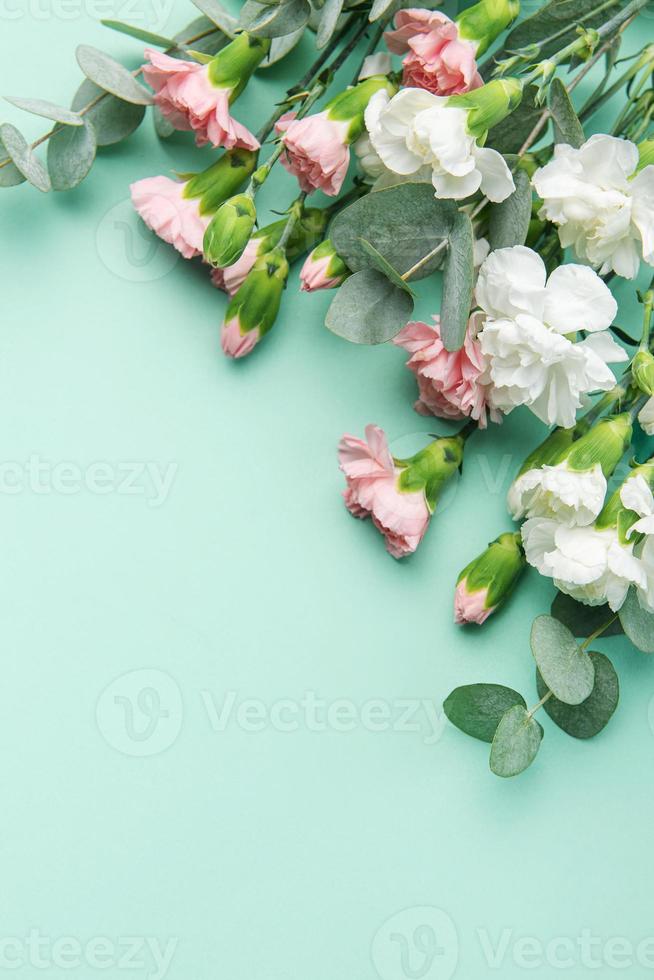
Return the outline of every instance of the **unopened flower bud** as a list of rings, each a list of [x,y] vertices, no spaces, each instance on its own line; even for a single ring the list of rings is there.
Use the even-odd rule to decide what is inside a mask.
[[[289,265],[283,250],[277,248],[258,257],[244,281],[231,300],[227,308],[221,334],[221,343],[223,351],[230,357],[239,358],[249,353],[259,341],[273,326],[279,310],[282,294],[289,271]]]
[[[654,395],[654,356],[649,351],[641,350],[634,357],[632,363],[632,375],[635,383],[641,391],[649,396]]]
[[[352,273],[334,248],[330,239],[326,239],[313,249],[305,261],[300,274],[302,284],[301,289],[307,292],[334,288],[340,285]]]
[[[522,99],[522,83],[519,79],[510,77],[493,80],[479,88],[467,93],[448,97],[448,105],[468,110],[467,125],[468,132],[477,139],[483,139],[491,128],[500,122],[515,109]]]
[[[459,36],[464,39],[477,42],[476,56],[482,55],[502,31],[506,29],[517,16],[520,10],[520,0],[480,0],[480,2],[467,8],[455,19],[459,29]]]
[[[205,260],[215,267],[224,268],[236,262],[243,252],[249,240],[256,222],[256,207],[253,199],[248,193],[242,193],[232,197],[220,207],[205,231],[203,249]]]
[[[496,539],[476,558],[465,567],[458,577],[454,603],[455,622],[459,624],[474,623],[481,625],[509,596],[526,564],[520,533],[507,532],[502,534]]]

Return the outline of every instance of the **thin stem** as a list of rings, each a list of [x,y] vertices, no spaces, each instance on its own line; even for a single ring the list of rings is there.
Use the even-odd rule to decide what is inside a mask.
[[[596,630],[580,645],[580,649],[585,650],[589,647],[589,645],[611,626],[614,621],[618,618],[618,614],[614,613],[611,617]]]
[[[297,223],[301,217],[305,199],[307,195],[306,192],[302,192],[296,199],[291,206],[289,210],[289,216],[277,247],[281,249],[285,250],[290,237]]]
[[[424,256],[400,277],[403,281],[407,281],[428,262],[448,246],[448,240],[444,239],[437,246]]]
[[[537,711],[553,696],[553,692],[549,689],[544,696],[528,711],[528,718],[532,718]]]
[[[358,19],[356,14],[352,14],[347,20],[339,31],[335,33],[317,58],[308,70],[304,77],[299,81],[295,87],[300,90],[308,87],[312,82],[343,38],[344,38]]]
[[[613,388],[604,394],[581,418],[590,425],[616,403],[620,401],[626,393],[626,387],[622,384],[618,384]]]
[[[365,62],[366,58],[373,54],[382,37],[384,31],[388,22],[392,18],[392,14],[383,17],[373,33],[368,44],[358,67],[353,77],[351,84],[354,85],[358,82],[359,76]]]
[[[654,311],[654,288],[652,286],[642,295],[643,311],[643,322],[640,346],[640,351],[648,350],[649,346],[649,340],[653,309]]]
[[[598,95],[594,93],[579,110],[579,118],[583,122],[592,116],[607,101],[620,90],[644,68],[648,76],[654,61],[654,48],[649,44],[643,51],[637,61],[608,88]]]
[[[366,16],[365,15],[359,28],[348,42],[339,53],[332,63],[327,67],[333,76],[338,71],[353,51],[363,35],[364,35],[370,26]]]

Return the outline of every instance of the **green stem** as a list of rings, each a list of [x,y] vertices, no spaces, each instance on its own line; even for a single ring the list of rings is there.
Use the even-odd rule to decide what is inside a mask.
[[[528,718],[532,718],[537,711],[546,703],[549,698],[553,696],[553,692],[549,689],[544,696],[528,711]]]
[[[448,240],[444,239],[433,249],[419,260],[408,270],[401,276],[402,281],[407,281],[428,262],[448,246]]]
[[[369,43],[366,48],[365,52],[353,77],[351,84],[355,85],[358,81],[359,76],[366,58],[374,53],[381,39],[386,26],[393,16],[392,12],[382,18],[372,35]]]
[[[296,225],[301,218],[305,200],[307,195],[307,192],[302,192],[296,199],[291,206],[289,210],[289,216],[277,247],[281,249],[285,250],[289,239]]]
[[[654,280],[649,289],[642,295],[641,300],[643,304],[643,322],[641,340],[639,350],[644,351],[649,350],[649,342],[652,319],[652,314],[654,310]]]
[[[648,77],[654,62],[654,49],[652,45],[648,45],[643,51],[637,61],[610,86],[599,95],[592,95],[581,108],[578,115],[581,121],[585,122],[602,106],[634,78],[642,69],[646,69],[646,73]]]
[[[614,621],[618,618],[618,614],[614,613],[609,619],[596,630],[580,645],[580,649],[585,650],[589,647],[590,644],[611,626]]]

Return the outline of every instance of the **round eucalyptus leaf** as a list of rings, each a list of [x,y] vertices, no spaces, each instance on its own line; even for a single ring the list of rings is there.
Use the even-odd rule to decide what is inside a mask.
[[[1,139],[0,142],[0,187],[7,187],[16,186],[26,181],[26,178],[11,160],[11,158]]]
[[[373,263],[369,252],[362,244],[362,239],[368,242],[402,275],[449,237],[458,210],[454,201],[435,199],[432,185],[424,183],[402,183],[367,195],[344,209],[334,219],[330,227],[330,237],[336,250],[353,271],[369,268]],[[412,282],[432,273],[442,260],[442,253],[412,276]]]
[[[612,619],[613,614],[608,604],[597,606],[588,606],[579,602],[562,592],[558,592],[551,605],[550,614],[564,624],[577,638],[586,638]],[[623,630],[619,618],[615,617],[607,628],[602,630],[601,637],[623,634]]]
[[[617,706],[619,698],[619,680],[611,661],[602,653],[591,651],[589,655],[593,663],[595,675],[595,680],[592,692],[584,701],[577,705],[569,705],[552,696],[544,702],[543,708],[552,720],[566,733],[576,738],[584,739],[593,737],[607,725]],[[543,698],[549,690],[537,668],[537,687],[539,698]]]
[[[83,120],[75,113],[70,110],[44,100],[22,98],[10,96],[5,96],[5,100],[19,108],[45,118],[71,126],[83,126]]]
[[[207,17],[227,35],[233,37],[238,28],[238,20],[229,13],[218,0],[193,0],[194,5]]]
[[[286,0],[273,6],[253,0],[247,0],[241,9],[240,24],[246,31],[259,37],[270,38],[285,36],[302,28],[307,24],[311,8],[307,0]]]
[[[629,591],[625,600],[619,612],[620,621],[626,635],[637,648],[643,652],[654,653],[654,615],[642,609],[633,586]]]
[[[43,192],[51,191],[51,183],[47,172],[30,147],[20,132],[12,124],[1,124],[0,129],[0,140],[4,146],[5,150],[23,177],[39,190]]]
[[[544,681],[558,699],[568,704],[578,705],[589,696],[593,688],[594,680],[594,667],[589,655],[577,643],[571,631],[559,621],[548,615],[540,615],[533,621],[530,640],[532,652]]]
[[[99,96],[104,97],[83,116],[92,123],[95,133],[97,145],[101,147],[115,144],[123,140],[138,128],[144,117],[146,107],[127,102],[110,94],[86,78],[73,97],[72,108],[79,111],[92,102]]]
[[[452,222],[448,247],[443,266],[443,288],[440,315],[441,335],[444,346],[448,351],[456,351],[462,347],[471,311],[474,282],[474,236],[471,219],[468,215],[457,210]]]
[[[79,65],[86,77],[106,91],[130,103],[143,106],[151,104],[153,100],[152,95],[139,83],[128,69],[100,50],[88,45],[79,45],[76,50],[76,57]]]
[[[53,189],[57,191],[69,190],[81,183],[90,170],[95,158],[97,144],[92,124],[87,119],[82,127],[64,127],[54,134],[48,141],[47,163]]]
[[[448,696],[443,705],[444,712],[449,721],[466,734],[490,743],[504,714],[515,705],[521,705],[526,708],[526,703],[521,695],[510,688],[496,684],[478,683],[458,687]]]
[[[168,139],[176,132],[175,128],[163,115],[157,106],[153,106],[153,121],[155,132],[160,139]]]
[[[519,245],[524,245],[528,233],[532,209],[532,192],[530,179],[526,172],[519,168],[514,173],[515,190],[505,201],[491,205],[490,209],[489,230],[488,238],[491,250]]]
[[[489,761],[492,772],[499,776],[507,778],[517,775],[529,767],[538,753],[543,735],[543,730],[539,723],[529,715],[524,705],[517,704],[507,710],[500,720],[492,742]]]
[[[346,280],[338,291],[327,313],[326,326],[334,333],[351,342],[359,344],[380,344],[392,339],[403,327],[410,318],[413,307],[412,297],[405,291],[392,283],[379,270],[368,268],[355,273]]]
[[[555,143],[566,143],[576,148],[580,147],[585,140],[583,128],[574,108],[567,90],[560,78],[554,77],[551,82],[548,95],[548,104],[552,118]]]
[[[268,54],[261,63],[259,68],[265,69],[275,64],[288,54],[299,42],[303,36],[305,31],[305,26],[303,26],[287,35],[273,38],[271,44]]]

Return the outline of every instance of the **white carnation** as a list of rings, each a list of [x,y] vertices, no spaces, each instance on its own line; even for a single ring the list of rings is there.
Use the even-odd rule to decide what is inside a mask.
[[[385,89],[375,92],[365,111],[365,122],[373,146],[385,166],[395,174],[406,175],[415,174],[425,167],[429,168],[436,198],[464,199],[480,189],[492,202],[504,201],[515,189],[513,178],[504,158],[495,150],[479,146],[467,128],[468,110],[448,105],[448,99],[417,88],[404,88],[390,99]]]
[[[518,477],[510,487],[507,499],[510,511],[514,519],[541,517],[551,518],[570,526],[581,526],[593,523],[603,507],[607,486],[607,481],[598,462],[588,470],[581,471],[570,469],[566,460],[555,465],[547,465],[529,470]]]
[[[552,161],[535,172],[532,180],[534,188],[543,201],[540,216],[555,223],[559,229],[559,236],[563,247],[572,247],[579,259],[587,262],[604,274],[611,270],[626,278],[632,278],[637,274],[641,255],[649,265],[654,265],[654,166],[646,166],[634,177],[639,157],[636,145],[627,140],[596,133],[577,150],[565,143],[556,144]]]

